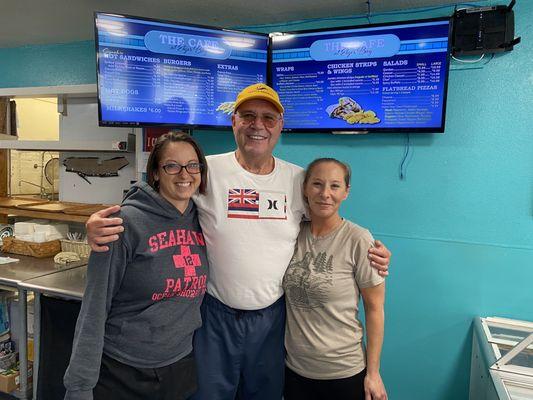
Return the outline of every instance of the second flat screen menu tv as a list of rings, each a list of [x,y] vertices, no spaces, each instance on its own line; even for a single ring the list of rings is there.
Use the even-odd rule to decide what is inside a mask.
[[[285,129],[296,131],[346,131],[350,130],[443,132],[449,59],[449,39],[450,23],[448,19],[439,19],[354,28],[284,34],[272,37],[272,85],[278,92],[285,107]]]
[[[166,124],[205,127],[227,127],[231,125],[230,113],[237,93],[250,84],[266,81],[268,56],[268,35],[253,34],[117,15],[97,13],[95,17],[100,125],[137,125]]]

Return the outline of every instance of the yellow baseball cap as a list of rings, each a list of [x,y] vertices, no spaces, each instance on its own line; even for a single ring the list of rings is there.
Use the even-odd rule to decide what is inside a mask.
[[[256,99],[266,100],[275,106],[275,107],[280,113],[284,113],[284,109],[280,101],[279,96],[277,92],[267,85],[262,83],[258,83],[249,86],[245,88],[238,94],[234,108],[235,112],[240,105],[246,101]]]

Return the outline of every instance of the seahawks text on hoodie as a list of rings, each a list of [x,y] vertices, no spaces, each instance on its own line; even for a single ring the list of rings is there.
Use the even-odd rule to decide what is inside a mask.
[[[67,391],[65,399],[92,399],[92,391],[98,380],[102,353],[122,363],[139,368],[156,368],[172,364],[192,352],[192,333],[201,326],[200,305],[205,293],[208,265],[204,238],[198,220],[196,205],[191,201],[183,214],[146,183],[138,183],[130,189],[117,216],[123,219],[125,228],[118,241],[110,243],[110,251],[102,253],[92,252],[89,259],[86,289],[77,323],[70,363],[63,380]]]

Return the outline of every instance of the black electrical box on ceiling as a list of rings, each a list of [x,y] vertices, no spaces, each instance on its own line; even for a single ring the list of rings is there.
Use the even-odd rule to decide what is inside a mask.
[[[516,0],[512,0],[508,6],[501,5],[488,7],[470,8],[457,10],[453,16],[453,44],[452,49],[453,55],[478,55],[488,53],[494,53],[508,51],[512,50],[514,45],[520,43],[520,37],[514,39],[514,13],[512,9],[515,4]]]

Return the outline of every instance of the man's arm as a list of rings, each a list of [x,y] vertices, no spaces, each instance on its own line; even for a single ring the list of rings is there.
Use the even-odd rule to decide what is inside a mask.
[[[367,341],[366,366],[366,374],[364,382],[365,392],[365,400],[387,400],[387,394],[380,373],[380,359],[384,333],[384,310],[385,284],[384,282],[377,286],[361,289],[365,312],[365,321]]]
[[[87,237],[88,243],[93,251],[98,252],[104,252],[109,250],[109,247],[105,245],[119,239],[118,234],[124,231],[122,224],[123,222],[121,218],[112,218],[109,216],[120,211],[120,205],[116,205],[97,212],[91,215],[86,223]]]
[[[385,277],[389,275],[389,271],[390,259],[392,254],[382,242],[375,239],[374,246],[369,248],[368,253],[368,257],[370,261],[371,266],[377,269],[380,276]]]

